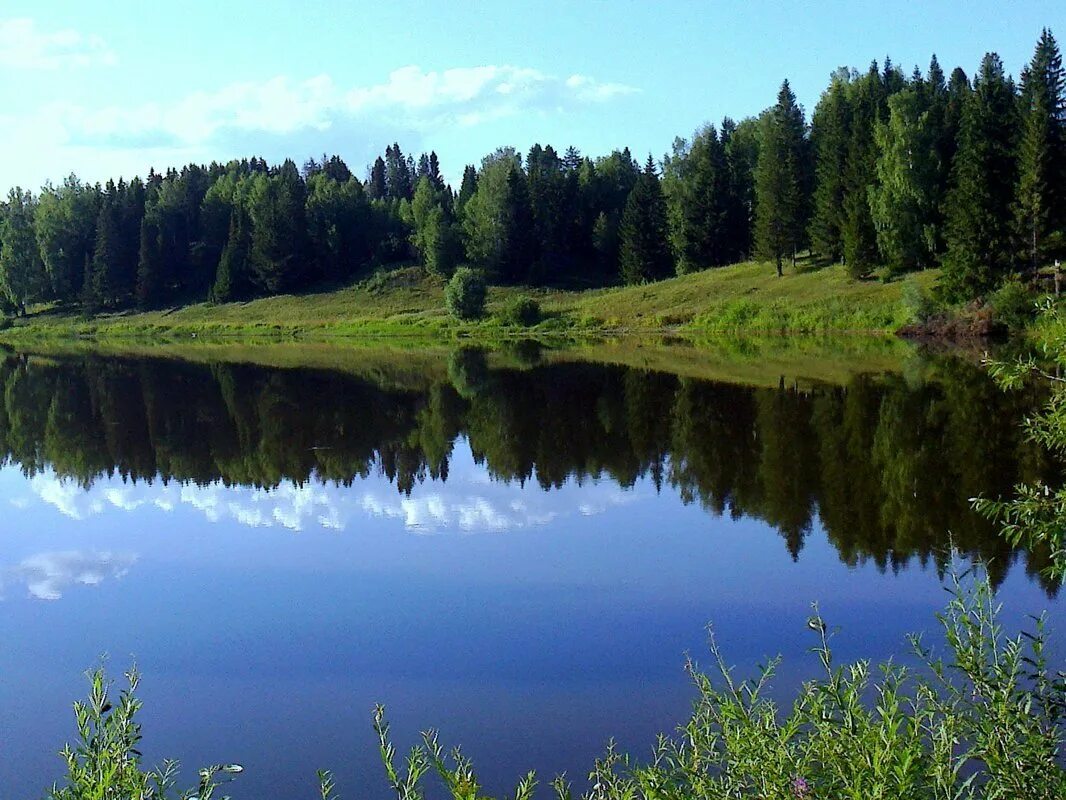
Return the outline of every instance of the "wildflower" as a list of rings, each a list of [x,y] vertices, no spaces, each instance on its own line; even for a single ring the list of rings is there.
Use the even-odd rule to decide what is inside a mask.
[[[804,800],[810,796],[810,787],[807,781],[802,777],[796,776],[792,784],[793,793],[797,800]]]

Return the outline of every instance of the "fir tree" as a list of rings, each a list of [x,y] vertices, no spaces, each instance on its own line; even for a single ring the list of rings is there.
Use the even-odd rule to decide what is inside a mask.
[[[971,95],[964,105],[959,136],[959,144],[953,168],[953,186],[946,200],[948,250],[944,259],[941,289],[950,300],[964,300],[978,296],[994,288],[1011,267],[1015,250],[1011,206],[1016,180],[1015,158],[1016,102],[1013,82],[1006,77],[999,56],[991,52],[984,57]]]
[[[1018,153],[1018,185],[1014,212],[1019,238],[1022,243],[1026,261],[1031,269],[1036,269],[1047,253],[1049,236],[1066,222],[1066,212],[1061,208],[1066,199],[1063,182],[1066,177],[1066,78],[1057,44],[1049,30],[1045,28],[1037,44],[1033,59],[1023,74],[1021,91],[1022,105],[1022,125]]]
[[[803,163],[805,144],[805,126],[802,108],[797,105],[795,97],[786,79],[780,90],[777,104],[763,115],[761,130],[759,157],[755,179],[756,202],[755,247],[757,255],[761,258],[775,263],[777,274],[782,275],[782,259],[789,254],[794,260],[802,239],[803,223]]]
[[[674,270],[667,233],[667,219],[666,204],[653,159],[649,154],[644,170],[638,178],[626,202],[621,221],[620,232],[620,272],[623,283],[634,284],[657,280],[670,276]]]
[[[227,241],[217,268],[216,278],[209,295],[211,302],[220,303],[229,302],[242,296],[246,287],[249,268],[248,262],[250,247],[250,239],[248,215],[240,204],[233,207]]]
[[[88,268],[82,294],[83,304],[90,309],[97,309],[114,303],[116,274],[121,258],[120,229],[115,199],[116,189],[114,184],[110,183],[100,208],[96,226],[96,240],[92,258]]]
[[[372,199],[383,199],[387,196],[386,167],[385,161],[379,156],[375,161],[371,169],[366,189],[368,196]]]
[[[465,166],[457,200],[458,207],[462,209],[474,194],[477,188],[478,178],[477,169],[473,164]]]
[[[845,180],[848,152],[850,111],[848,98],[851,73],[844,67],[833,74],[829,88],[823,94],[812,117],[811,140],[816,162],[816,179],[813,200],[813,211],[809,232],[812,250],[826,260],[837,261],[843,256],[844,199],[846,192]]]
[[[142,220],[141,226],[136,288],[136,299],[139,307],[148,308],[157,304],[162,294],[162,255],[160,245],[158,224],[153,213],[149,211]]]
[[[844,179],[843,218],[841,228],[842,253],[848,273],[855,279],[867,275],[879,262],[876,234],[869,202],[870,189],[875,181],[877,150],[874,131],[879,119],[884,95],[884,85],[875,61],[866,74],[851,84],[849,131],[849,137]]]
[[[730,185],[725,152],[715,126],[708,126],[696,133],[690,147],[682,140],[676,140],[673,156],[665,161],[663,182],[670,223],[670,236],[677,259],[677,271],[681,274],[727,263],[732,253],[727,250],[728,240],[725,229]]]

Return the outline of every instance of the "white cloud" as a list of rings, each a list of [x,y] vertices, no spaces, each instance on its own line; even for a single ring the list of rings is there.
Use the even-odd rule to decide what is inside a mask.
[[[25,585],[30,596],[42,600],[55,600],[61,598],[64,591],[74,585],[94,586],[109,578],[118,579],[125,575],[136,560],[136,555],[129,553],[67,551],[56,551],[36,554],[25,559],[15,566],[0,570],[0,587],[5,583]]]
[[[637,89],[576,74],[563,79],[534,69],[505,65],[466,67],[427,72],[413,65],[394,70],[383,83],[369,86],[341,87],[327,74],[299,81],[281,75],[262,82],[234,83],[212,91],[197,91],[171,104],[153,102],[136,107],[109,107],[93,111],[76,105],[54,106],[45,113],[66,132],[69,143],[100,146],[193,147],[209,144],[243,131],[283,135],[304,131],[323,131],[363,120],[420,131],[433,131],[445,126],[470,126],[488,119],[532,112],[554,113],[585,104],[605,102]]]
[[[99,36],[83,34],[75,30],[65,29],[48,32],[39,30],[32,19],[24,18],[0,20],[0,67],[11,69],[41,69],[82,68],[99,64],[110,65],[116,63],[116,56]]]

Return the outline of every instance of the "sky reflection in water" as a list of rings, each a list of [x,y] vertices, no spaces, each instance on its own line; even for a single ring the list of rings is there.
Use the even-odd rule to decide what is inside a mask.
[[[273,386],[274,399],[349,431],[325,392],[312,402],[285,392],[314,381],[352,399],[379,433],[381,452],[337,482],[268,466],[261,454],[275,452],[263,423],[233,451],[281,478],[264,486],[236,479],[232,452],[215,453],[222,474],[200,480],[123,480],[133,463],[171,463],[193,463],[173,442],[227,441],[211,392],[219,372],[187,368],[185,402],[199,409],[180,433],[167,441],[147,414],[153,455],[135,454],[136,430],[129,413],[109,418],[99,394],[70,417],[41,415],[34,428],[8,409],[4,429],[12,461],[0,471],[0,502],[5,519],[0,552],[0,722],[5,732],[0,780],[18,796],[35,796],[60,770],[54,753],[71,732],[69,702],[83,690],[79,674],[105,652],[115,673],[135,659],[145,674],[147,755],[180,757],[187,765],[238,760],[247,766],[237,797],[311,793],[315,768],[334,768],[344,789],[371,797],[383,787],[369,728],[370,705],[386,701],[402,745],[433,724],[449,743],[463,742],[493,792],[502,792],[528,767],[580,777],[611,735],[641,755],[685,714],[692,696],[682,669],[684,653],[703,654],[706,622],[712,621],[731,661],[748,667],[779,651],[787,658],[780,684],[788,688],[814,668],[804,623],[812,600],[840,628],[840,658],[883,658],[900,650],[906,632],[929,628],[945,597],[934,561],[948,540],[915,540],[923,514],[963,527],[960,508],[906,507],[875,447],[908,455],[895,469],[939,468],[929,450],[906,440],[914,425],[889,426],[892,407],[920,408],[934,452],[964,440],[964,410],[992,397],[973,377],[916,389],[888,380],[804,395],[684,383],[667,376],[585,366],[514,373],[487,371],[475,382],[436,378],[423,391],[376,388],[359,379],[245,369],[244,386]],[[963,550],[994,558],[1009,624],[1042,607],[1061,615],[1062,603],[1008,551],[970,522]],[[35,396],[48,381],[77,407],[79,361],[43,370],[22,364],[6,380]],[[834,498],[830,479],[842,473],[863,488],[861,466],[833,453],[861,453],[877,469],[877,497]],[[426,463],[402,481],[383,453],[387,439],[419,442]],[[119,422],[107,445],[72,439],[56,450],[64,418],[80,433]],[[521,465],[548,440],[569,468],[548,464],[551,480]],[[1028,462],[1013,448],[984,479],[1008,484]],[[231,418],[269,405],[246,389]],[[136,366],[146,395],[167,368]],[[913,502],[946,497],[931,474]],[[367,410],[376,404],[415,421],[397,426]],[[429,431],[450,431],[444,470]],[[122,467],[113,473],[71,465],[106,463],[101,447]],[[774,419],[802,432],[773,444]],[[427,408],[456,407],[446,423],[428,421]],[[283,441],[315,442],[321,438],[289,427]],[[852,437],[851,449],[834,450],[834,431]],[[584,427],[593,429],[583,451],[572,433]],[[519,433],[501,443],[486,438],[488,430]],[[962,468],[948,484],[979,480]],[[523,425],[524,414],[543,416],[540,428]],[[664,413],[672,421],[664,430],[648,421]],[[582,397],[591,381],[602,386],[597,397]],[[30,452],[45,456],[24,474]]]

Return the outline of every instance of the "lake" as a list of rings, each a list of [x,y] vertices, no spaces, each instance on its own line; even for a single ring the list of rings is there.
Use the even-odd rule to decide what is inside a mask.
[[[904,652],[909,631],[934,631],[949,568],[985,562],[1012,628],[1042,609],[1062,619],[1057,588],[1039,575],[1047,554],[1016,552],[968,508],[968,497],[1009,493],[1013,484],[1049,473],[1048,458],[1019,434],[1019,419],[1039,401],[1030,393],[1002,394],[972,360],[909,354],[897,364],[813,370],[752,353],[715,372],[698,349],[660,360],[653,351],[599,362],[527,346],[500,351],[247,351],[205,346],[194,358],[0,353],[0,509],[0,783],[15,797],[36,797],[63,772],[56,751],[74,734],[70,703],[85,692],[83,673],[103,657],[115,677],[135,661],[142,672],[147,758],[178,757],[187,768],[235,760],[247,770],[231,788],[236,797],[313,797],[316,768],[332,768],[344,797],[379,797],[387,792],[369,719],[373,703],[385,703],[401,752],[428,726],[472,757],[490,794],[503,794],[530,767],[545,781],[564,770],[578,785],[611,736],[638,757],[649,754],[655,735],[684,721],[695,694],[684,671],[686,653],[707,663],[707,623],[742,674],[779,652],[786,659],[776,683],[783,698],[816,668],[806,623],[813,601],[838,632],[838,657],[883,659]],[[796,365],[831,363],[817,354],[798,353]]]

